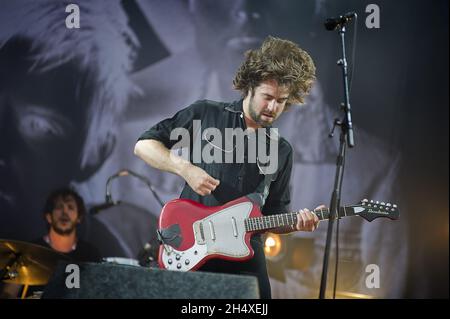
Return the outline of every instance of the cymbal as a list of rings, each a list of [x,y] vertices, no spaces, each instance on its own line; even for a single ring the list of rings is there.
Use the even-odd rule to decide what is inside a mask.
[[[45,247],[35,244],[20,241],[0,239],[0,274],[3,274],[2,278],[4,282],[25,285],[43,285],[47,284],[58,262],[59,261],[70,260],[67,256]]]
[[[345,291],[336,291],[336,299],[373,299],[376,297],[369,295],[355,292]]]

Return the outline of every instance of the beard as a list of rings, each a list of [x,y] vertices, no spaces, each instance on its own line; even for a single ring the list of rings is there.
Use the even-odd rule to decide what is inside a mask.
[[[266,121],[262,120],[261,115],[262,117],[262,111],[260,114],[256,113],[256,111],[253,102],[253,97],[251,97],[249,103],[249,114],[253,121],[259,125],[265,128],[271,126],[271,125],[275,119],[275,117],[273,117],[273,120],[269,122],[270,121]]]
[[[57,234],[64,236],[69,235],[75,231],[76,229],[76,223],[70,222],[70,223],[69,227],[60,227],[59,222],[61,220],[53,220],[50,226]]]

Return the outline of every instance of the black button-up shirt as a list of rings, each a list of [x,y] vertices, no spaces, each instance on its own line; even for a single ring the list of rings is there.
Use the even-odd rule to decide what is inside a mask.
[[[264,194],[267,187],[269,191],[262,209],[264,215],[286,213],[290,202],[290,195],[289,184],[293,161],[292,157],[293,151],[289,143],[281,137],[277,136],[278,148],[278,166],[275,173],[267,175],[261,174],[261,167],[254,161],[248,160],[250,156],[246,148],[250,138],[256,138],[255,143],[259,148],[258,139],[257,134],[249,135],[244,142],[243,161],[225,162],[226,153],[236,151],[235,145],[230,146],[225,143],[225,128],[247,130],[243,112],[243,100],[227,103],[215,102],[207,100],[201,100],[178,112],[172,118],[161,121],[140,136],[139,140],[146,139],[154,139],[163,143],[167,148],[188,147],[191,163],[200,167],[213,177],[221,181],[219,185],[209,196],[200,196],[186,183],[180,198],[190,199],[208,206],[216,206],[252,193]],[[262,241],[260,235],[254,235],[251,240],[251,245],[254,251],[254,257],[244,262],[236,262],[218,259],[210,259],[198,270],[225,273],[253,275],[257,277],[259,285],[261,298],[271,298],[270,282],[268,278]],[[222,157],[222,163],[205,163],[201,155],[199,163],[195,163],[196,152],[194,146],[195,141],[201,141],[200,151],[203,152],[205,148],[218,152]],[[184,128],[189,134],[189,141],[183,144],[183,138],[179,136],[175,139],[169,138],[176,128]],[[223,139],[221,143],[204,134],[210,129],[214,131],[214,127],[219,130]],[[201,120],[201,129],[197,130],[194,124],[194,120]],[[266,133],[266,152],[270,147],[270,141]],[[267,180],[271,180],[270,185],[266,186]]]
[[[171,139],[171,132],[177,128],[185,128],[189,133],[189,142],[183,146],[188,147],[191,163],[200,167],[213,177],[220,180],[220,184],[212,194],[207,196],[201,196],[194,192],[186,182],[180,198],[191,199],[207,206],[216,206],[246,195],[256,192],[262,193],[264,176],[258,163],[248,162],[248,152],[247,148],[248,140],[252,135],[245,138],[244,145],[244,156],[243,161],[230,163],[225,162],[226,153],[232,152],[237,153],[235,146],[229,147],[225,141],[225,128],[240,128],[245,131],[246,125],[243,115],[243,100],[227,103],[216,102],[207,100],[201,100],[178,112],[171,118],[161,121],[140,136],[138,140],[147,139],[154,139],[160,141],[169,149],[179,146],[182,141],[181,135],[175,139]],[[278,137],[278,168],[273,176],[270,184],[269,193],[262,209],[264,215],[288,212],[288,206],[290,202],[289,184],[292,167],[292,149],[289,143],[282,137]],[[221,154],[222,163],[206,163],[200,158],[200,163],[195,163],[194,143],[201,140],[201,146],[196,149],[203,153],[206,146],[207,148]],[[221,143],[205,136],[210,128],[216,128],[220,131],[223,138]],[[201,120],[201,132],[195,131],[194,120]],[[266,139],[268,150],[270,139],[267,134]],[[253,138],[257,138],[257,134],[253,134]]]

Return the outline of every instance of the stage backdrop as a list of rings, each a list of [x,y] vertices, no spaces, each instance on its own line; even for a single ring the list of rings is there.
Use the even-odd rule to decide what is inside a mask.
[[[356,217],[340,220],[337,294],[348,297],[355,293],[382,298],[418,297],[448,297],[448,1],[443,1],[349,1],[305,0],[262,1],[226,0],[25,1],[7,0],[0,3],[0,239],[33,240],[46,232],[41,208],[49,192],[58,186],[71,185],[79,191],[90,208],[104,202],[107,178],[121,169],[128,169],[146,177],[164,202],[177,197],[184,184],[180,178],[148,167],[133,155],[134,144],[141,133],[156,123],[199,99],[230,101],[241,97],[232,87],[233,76],[248,49],[256,48],[268,34],[293,40],[311,54],[317,67],[317,80],[305,105],[296,106],[281,116],[277,126],[294,148],[294,165],[291,179],[292,209],[312,208],[322,203],[329,204],[335,173],[338,137],[327,137],[342,100],[342,78],[336,62],[341,56],[338,32],[326,31],[322,24],[326,18],[354,10],[359,18],[347,27],[347,51],[351,77],[351,94],[356,146],[348,151],[343,184],[342,204],[353,204],[365,198],[398,204],[401,214],[399,221],[379,220],[369,223]],[[111,185],[113,198],[123,204],[89,213],[80,229],[81,236],[99,247],[105,257],[118,256],[137,258],[146,242],[155,243],[155,227],[161,206],[142,180],[128,176],[115,179]],[[283,275],[270,273],[274,298],[317,298],[321,272],[327,223],[323,222],[316,232],[283,237],[290,247],[281,266]],[[373,263],[380,269],[380,287],[367,287],[366,280]],[[334,246],[331,255],[328,289],[332,288],[335,255]],[[76,18],[72,3],[79,8],[79,26]],[[300,262],[292,257],[299,252]]]

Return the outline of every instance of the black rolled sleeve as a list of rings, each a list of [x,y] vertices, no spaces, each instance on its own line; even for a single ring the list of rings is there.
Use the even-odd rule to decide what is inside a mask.
[[[177,128],[183,128],[187,129],[190,135],[188,136],[192,137],[193,121],[196,120],[201,120],[202,114],[202,109],[204,112],[204,105],[203,101],[197,101],[186,108],[181,110],[175,114],[172,118],[165,119],[155,125],[142,134],[137,140],[153,139],[161,142],[169,149],[173,147],[177,143],[183,138],[180,136],[176,139],[171,140],[170,137],[172,131]]]

